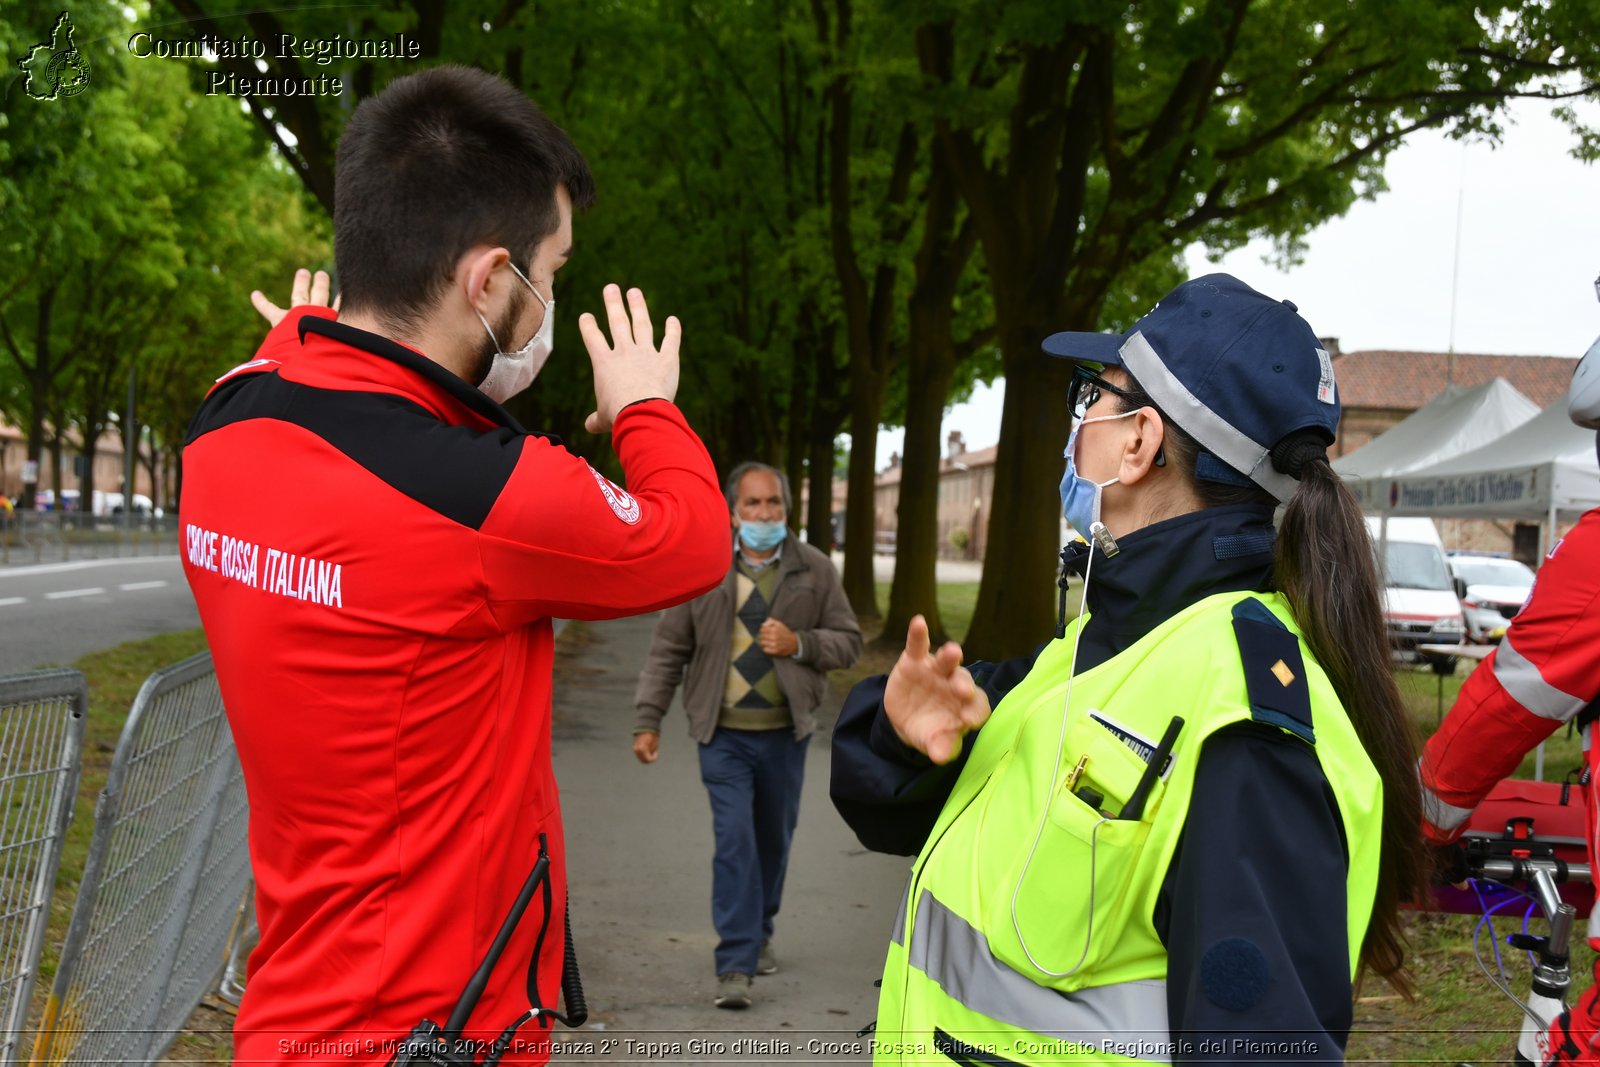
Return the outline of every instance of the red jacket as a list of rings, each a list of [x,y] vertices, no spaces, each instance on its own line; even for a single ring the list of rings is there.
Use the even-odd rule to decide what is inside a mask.
[[[1494,784],[1513,772],[1527,752],[1600,698],[1600,508],[1586,513],[1571,532],[1554,547],[1542,566],[1527,603],[1513,620],[1502,642],[1466,681],[1453,708],[1425,747],[1420,764],[1424,806],[1424,831],[1434,843],[1446,843],[1458,837],[1476,805]]]
[[[642,613],[688,600],[717,585],[726,569],[727,511],[710,458],[675,406],[659,399],[630,406],[618,415],[612,436],[630,487],[624,492],[550,438],[527,433],[478,391],[405,346],[328,319],[326,309],[298,309],[270,332],[256,359],[220,378],[194,419],[183,457],[183,565],[199,607],[249,790],[251,851],[261,932],[235,1030],[238,1062],[380,1062],[422,1017],[443,1023],[535,862],[540,834],[548,840],[554,894],[549,916],[538,894],[491,980],[467,1032],[490,1041],[528,1007],[528,965],[543,926],[536,985],[543,1006],[558,1008],[566,885],[562,825],[551,761],[552,618],[599,619]],[[530,1043],[549,1033],[531,1023],[522,1033]]]

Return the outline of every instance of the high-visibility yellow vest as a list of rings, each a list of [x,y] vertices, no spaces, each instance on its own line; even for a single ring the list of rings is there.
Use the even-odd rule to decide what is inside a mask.
[[[1382,804],[1380,781],[1327,677],[1308,653],[1282,595],[1226,593],[1207,598],[1167,620],[1124,652],[1075,677],[1065,706],[1078,621],[1042,652],[1028,676],[995,708],[914,866],[885,968],[873,1046],[876,1063],[1168,1062],[1173,1053],[1167,1020],[1166,951],[1152,924],[1157,899],[1183,829],[1202,745],[1212,732],[1251,719],[1271,723],[1310,741],[1337,802],[1348,850],[1346,944],[1353,976],[1377,888]],[[1147,767],[1146,759],[1175,715],[1185,722],[1137,821],[1115,818]]]

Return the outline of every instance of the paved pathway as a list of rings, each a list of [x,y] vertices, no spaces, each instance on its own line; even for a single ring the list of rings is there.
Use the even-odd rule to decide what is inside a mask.
[[[810,745],[804,795],[775,942],[781,970],[755,980],[753,1007],[744,1012],[720,1010],[712,1005],[714,933],[710,924],[711,818],[692,740],[677,702],[663,724],[662,755],[655,765],[640,765],[631,754],[632,694],[655,617],[583,625],[564,637],[556,681],[555,757],[570,853],[574,934],[591,1011],[591,1026],[573,1032],[556,1027],[558,1061],[652,1063],[866,1062],[868,1041],[855,1033],[873,1018],[878,977],[909,859],[866,853],[835,812],[827,796],[833,707]]]

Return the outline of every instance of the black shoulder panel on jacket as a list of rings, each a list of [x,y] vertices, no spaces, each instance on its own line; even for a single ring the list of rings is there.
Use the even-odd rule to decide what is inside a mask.
[[[448,424],[413,401],[387,393],[317,389],[282,379],[275,371],[240,375],[214,389],[191,422],[185,446],[222,427],[250,420],[267,419],[290,423],[310,432],[401,493],[445,517],[475,530],[481,527],[516,466],[525,434],[503,427],[486,432]]]
[[[1252,597],[1241,601],[1233,607],[1233,625],[1244,669],[1253,719],[1280,727],[1315,745],[1311,707],[1305,669],[1300,653],[1298,639],[1258,600]]]

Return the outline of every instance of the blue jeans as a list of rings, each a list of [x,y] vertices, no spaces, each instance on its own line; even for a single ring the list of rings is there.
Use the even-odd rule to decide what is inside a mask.
[[[762,942],[773,934],[773,920],[779,910],[790,845],[797,821],[808,738],[796,742],[791,729],[746,731],[718,728],[710,743],[699,746],[702,780],[709,794],[714,824],[712,919],[720,939],[715,954],[716,972],[754,975]]]

